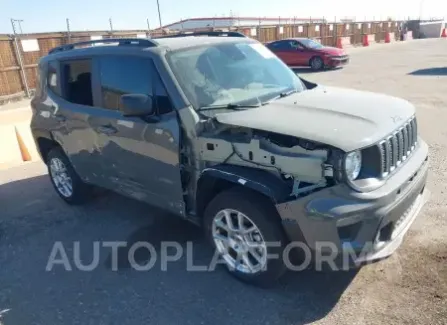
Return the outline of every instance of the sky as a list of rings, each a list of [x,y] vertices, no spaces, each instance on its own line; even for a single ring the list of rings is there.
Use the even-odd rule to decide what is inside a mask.
[[[368,19],[385,19],[389,16],[399,19],[410,16],[416,19],[421,13],[424,18],[434,17],[447,18],[447,0],[377,0],[371,1],[349,0],[204,0],[159,0],[161,13],[162,23],[164,25],[183,19],[197,17],[217,17],[228,16],[232,13],[239,16],[270,17],[325,17],[331,20],[335,17],[355,17],[359,20]],[[109,30],[109,17],[112,21],[114,30],[137,29],[147,29],[147,18],[152,29],[159,27],[159,23],[156,0],[45,0],[0,0],[0,33],[12,33],[10,18],[23,20],[21,24],[24,33],[55,31],[66,31],[66,18],[70,18],[70,29],[74,31],[95,30]]]

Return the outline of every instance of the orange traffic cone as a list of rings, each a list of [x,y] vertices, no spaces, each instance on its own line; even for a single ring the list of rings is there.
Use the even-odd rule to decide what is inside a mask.
[[[363,46],[369,46],[369,44],[368,35],[363,35]]]
[[[336,47],[342,49],[343,47],[342,43],[342,39],[339,37],[338,39],[337,37]]]
[[[15,126],[15,130],[17,142],[19,146],[20,152],[22,157],[22,161],[31,161],[31,156],[21,136],[16,127]]]
[[[441,35],[442,38],[447,38],[447,33],[446,28],[444,28]]]

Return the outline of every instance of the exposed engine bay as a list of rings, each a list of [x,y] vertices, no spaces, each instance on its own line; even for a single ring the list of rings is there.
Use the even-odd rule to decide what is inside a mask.
[[[196,140],[195,146],[197,150],[196,154],[203,163],[208,167],[219,164],[224,164],[242,166],[264,170],[275,175],[285,183],[290,189],[290,197],[297,197],[329,185],[333,180],[334,172],[333,168],[329,163],[331,150],[328,146],[299,138],[270,132],[228,126],[220,124],[211,132],[204,131]]]

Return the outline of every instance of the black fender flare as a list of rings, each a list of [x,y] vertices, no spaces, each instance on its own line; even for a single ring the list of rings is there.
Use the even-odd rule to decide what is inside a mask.
[[[264,170],[240,166],[230,165],[216,165],[211,167],[210,167],[203,170],[200,176],[198,184],[205,179],[218,179],[233,183],[250,189],[260,193],[270,198],[274,204],[281,202],[290,195],[290,186],[287,186],[287,183],[271,173]],[[198,186],[198,190],[200,190],[200,186]]]

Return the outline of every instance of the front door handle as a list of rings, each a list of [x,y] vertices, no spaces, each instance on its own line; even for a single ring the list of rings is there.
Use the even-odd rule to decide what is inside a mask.
[[[98,132],[108,135],[111,135],[117,133],[117,129],[112,126],[108,125],[106,125],[98,127]]]

